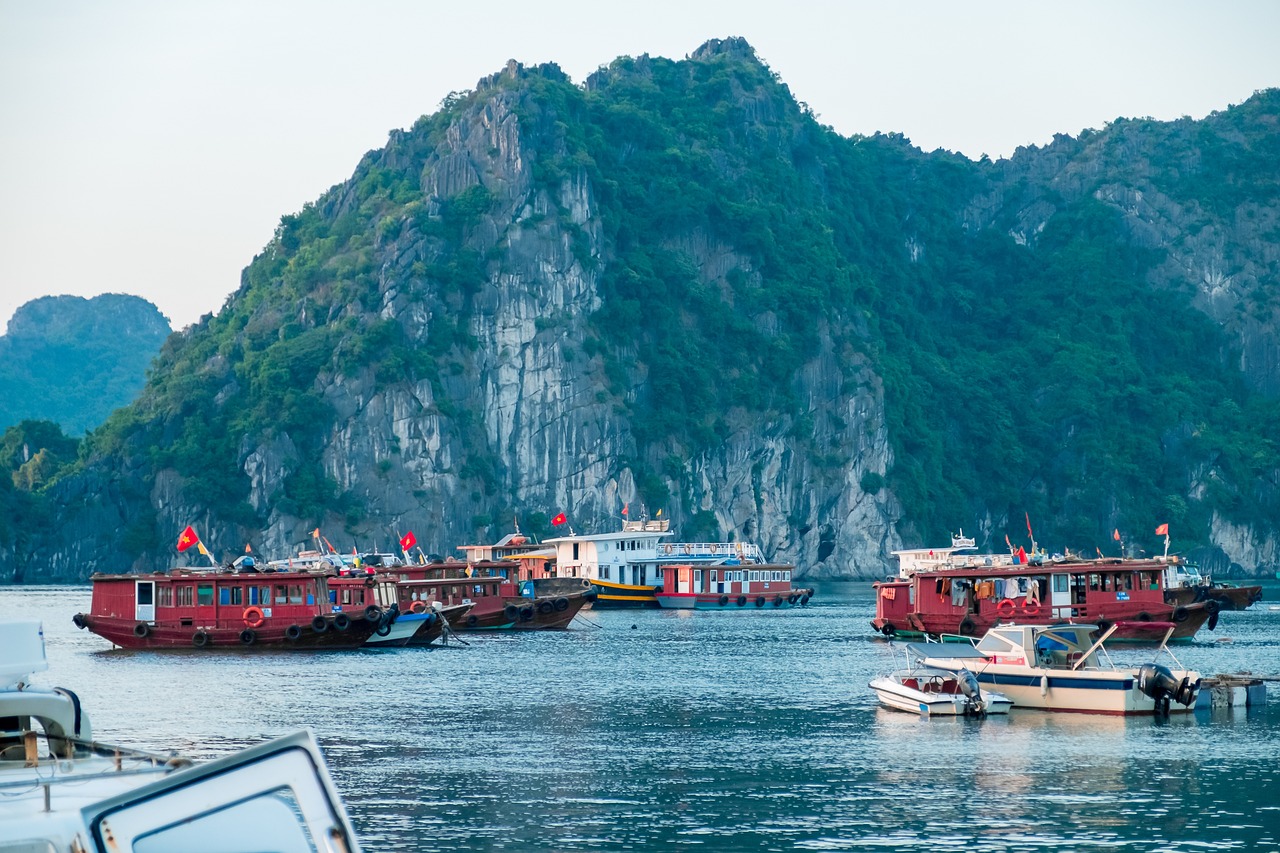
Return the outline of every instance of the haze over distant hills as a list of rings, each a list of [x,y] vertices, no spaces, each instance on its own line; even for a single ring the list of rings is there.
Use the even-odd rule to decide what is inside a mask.
[[[106,294],[89,299],[75,296],[45,296],[22,305],[11,319],[6,334],[0,337],[0,432],[24,419],[49,420],[58,423],[67,434],[80,435],[100,425],[113,410],[132,402],[145,383],[146,372],[170,331],[169,323],[154,305],[141,297],[119,294]]]
[[[516,516],[526,533],[547,534],[549,516],[565,511],[578,531],[614,529],[623,506],[665,511],[682,539],[744,539],[816,576],[882,576],[895,547],[940,543],[961,526],[987,549],[1034,534],[1049,549],[1115,553],[1114,529],[1134,547],[1156,549],[1155,525],[1169,523],[1176,547],[1221,572],[1280,567],[1276,519],[1280,517],[1280,314],[1280,92],[1268,91],[1201,121],[1126,120],[994,163],[919,151],[897,134],[844,138],[820,124],[740,38],[709,42],[685,60],[624,56],[576,86],[552,63],[528,69],[514,62],[367,154],[352,176],[282,223],[222,312],[169,338],[141,396],[89,436],[78,461],[24,492],[0,543],[18,578],[73,579],[97,571],[170,565],[174,535],[192,522],[216,553],[293,551],[319,525],[334,542],[388,542],[408,528],[431,553],[501,536]],[[35,511],[50,513],[56,534],[20,521]]]

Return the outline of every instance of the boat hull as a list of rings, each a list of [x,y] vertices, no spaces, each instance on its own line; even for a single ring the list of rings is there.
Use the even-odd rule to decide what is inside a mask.
[[[719,610],[778,609],[798,607],[807,605],[814,592],[812,589],[789,589],[760,593],[741,594],[734,596],[715,593],[671,593],[659,592],[654,595],[660,607],[666,609],[703,610]]]
[[[655,593],[662,588],[658,586],[636,585],[621,584],[594,578],[591,582],[597,596],[592,604],[592,609],[617,609],[654,608],[660,606]]]
[[[871,680],[870,685],[881,705],[887,708],[927,716],[967,716],[970,705],[967,698],[962,695],[939,693],[929,693],[909,687],[893,676],[885,676]],[[982,695],[986,714],[1008,714],[1013,704],[1010,698],[994,691],[984,691]]]
[[[200,650],[238,648],[247,650],[278,649],[293,650],[348,649],[361,647],[374,633],[379,623],[359,616],[342,621],[332,617],[315,617],[312,623],[288,623],[284,620],[271,620],[254,629],[241,624],[214,626],[199,626],[141,622],[137,620],[77,614],[77,624],[125,649],[195,649]]]
[[[480,602],[460,623],[458,631],[524,630],[549,630],[566,629],[575,617],[592,599],[590,592],[580,590],[574,593],[530,599],[521,597],[500,599],[493,602],[482,600],[485,607],[482,611]]]
[[[1156,701],[1139,690],[1136,671],[1048,671],[1025,667],[993,664],[980,669],[970,666],[985,692],[987,687],[1008,696],[1019,710],[1030,709],[1059,712],[1123,716],[1156,715]],[[930,666],[957,671],[960,667],[949,665],[945,660],[931,659],[925,662]],[[1195,707],[1171,703],[1169,713],[1187,713]],[[1198,681],[1198,674],[1175,670],[1174,678],[1190,677]]]

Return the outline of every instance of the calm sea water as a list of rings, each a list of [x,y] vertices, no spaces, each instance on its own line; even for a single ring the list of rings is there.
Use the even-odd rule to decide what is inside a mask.
[[[808,609],[786,612],[588,612],[569,632],[467,637],[467,647],[319,653],[123,652],[72,625],[71,616],[89,605],[88,587],[0,588],[0,617],[42,618],[52,667],[35,680],[78,692],[101,740],[210,758],[307,726],[316,731],[366,851],[504,850],[554,851],[683,848],[706,851],[804,850],[929,851],[1127,851],[1280,850],[1280,684],[1272,684],[1266,707],[1185,715],[1164,721],[1020,712],[983,721],[929,720],[878,708],[866,682],[892,666],[888,644],[870,635],[873,601],[868,584],[822,586]],[[1280,672],[1280,592],[1272,583],[1264,601],[1244,613],[1225,613],[1216,632],[1175,650],[1182,663],[1206,672]],[[1147,660],[1150,650],[1125,650],[1118,657]]]

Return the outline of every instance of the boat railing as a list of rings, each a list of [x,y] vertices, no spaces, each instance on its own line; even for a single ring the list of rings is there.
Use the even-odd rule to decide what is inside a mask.
[[[703,542],[693,542],[691,543],[665,543],[656,547],[658,559],[682,560],[680,559],[705,560],[736,558],[745,563],[765,563],[760,547],[752,543],[733,542],[729,543]]]

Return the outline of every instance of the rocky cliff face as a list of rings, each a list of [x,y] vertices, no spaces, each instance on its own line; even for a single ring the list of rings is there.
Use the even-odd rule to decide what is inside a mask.
[[[711,42],[684,63],[623,59],[579,89],[550,65],[528,70],[515,63],[365,158],[354,176],[284,223],[223,313],[171,340],[162,369],[124,422],[93,439],[91,464],[54,488],[66,537],[50,537],[22,557],[22,577],[63,580],[172,563],[172,537],[191,523],[221,558],[241,553],[245,543],[272,557],[309,545],[317,526],[340,549],[386,547],[411,528],[427,553],[453,554],[456,545],[500,537],[516,515],[533,532],[561,510],[579,532],[612,529],[624,505],[672,518],[678,533],[750,540],[813,577],[877,577],[891,570],[889,552],[920,535],[892,487],[892,472],[904,461],[887,395],[882,318],[860,292],[904,290],[943,254],[951,231],[1006,233],[1031,247],[1056,210],[1074,197],[1092,196],[1122,211],[1134,242],[1166,252],[1150,283],[1156,289],[1197,282],[1196,304],[1241,340],[1240,365],[1258,389],[1275,391],[1274,327],[1226,307],[1274,278],[1276,249],[1257,228],[1275,216],[1274,201],[1242,201],[1229,228],[1219,216],[1197,229],[1182,184],[1143,172],[1140,126],[1052,145],[991,166],[932,161],[895,139],[843,141],[817,127],[741,41]],[[856,193],[859,215],[833,225],[762,218],[748,203],[782,180],[798,221],[812,200]],[[1252,567],[1276,562],[1272,534],[1215,518],[1209,533],[1222,558]],[[823,266],[799,276],[848,295],[805,314],[794,307],[813,293],[778,284],[827,244],[836,245],[839,270]],[[694,340],[704,354],[743,353],[697,383],[684,375],[681,346]],[[654,90],[689,92],[660,126],[638,107]],[[989,510],[956,522],[999,542],[1008,518]],[[940,215],[910,193],[944,185],[950,210]],[[637,184],[628,171],[644,156],[669,158]],[[705,199],[680,169],[726,182]],[[842,265],[856,257],[867,273]]]

